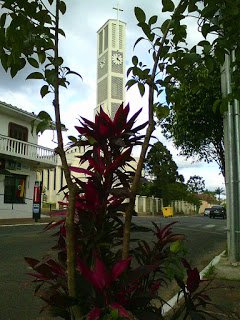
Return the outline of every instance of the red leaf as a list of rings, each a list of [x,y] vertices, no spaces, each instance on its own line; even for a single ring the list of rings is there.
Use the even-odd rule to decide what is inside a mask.
[[[124,109],[122,103],[121,105],[118,109],[115,115],[114,120],[113,122],[116,128],[116,130],[118,134],[125,128],[126,124],[127,117],[129,112],[129,103]]]
[[[132,149],[133,148],[130,148],[128,149],[119,157],[115,160],[113,164],[109,166],[105,172],[105,177],[109,172],[113,172],[116,168],[118,168],[124,165],[127,160],[129,159]]]
[[[74,172],[81,173],[93,176],[95,176],[94,172],[90,171],[86,169],[81,168],[73,167],[70,166],[69,169]]]
[[[192,293],[196,291],[198,289],[200,281],[200,276],[198,271],[197,268],[194,268],[194,269],[190,271],[187,279],[187,288],[190,293]]]
[[[184,267],[189,270],[192,270],[190,264],[186,261],[187,260],[183,258],[182,261]]]
[[[40,274],[28,273],[25,274],[30,275],[40,280],[47,281],[49,281],[54,280],[52,278],[44,276]]]
[[[99,282],[99,284],[102,290],[106,284],[109,288],[110,286],[110,278],[107,269],[106,270],[105,266],[101,260],[96,256],[96,266],[95,270],[96,276]]]
[[[128,265],[130,262],[132,258],[133,257],[130,257],[125,260],[119,262],[115,264],[111,272],[111,281],[115,281],[119,276],[128,266]]]
[[[90,210],[97,209],[100,205],[100,200],[97,188],[95,186],[92,181],[89,181],[86,187],[86,202],[87,206]]]
[[[81,271],[83,277],[88,281],[97,289],[100,291],[102,291],[103,287],[102,286],[102,282],[98,278],[96,272],[89,270],[83,262],[78,256],[77,258],[77,266],[79,270],[80,271]]]
[[[96,307],[94,309],[89,312],[87,316],[87,320],[98,320],[100,318],[101,310],[100,308]]]

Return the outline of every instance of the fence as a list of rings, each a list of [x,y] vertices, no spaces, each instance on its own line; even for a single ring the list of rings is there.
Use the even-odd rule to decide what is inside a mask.
[[[137,195],[136,197],[135,204],[135,210],[140,216],[143,215],[162,215],[162,211],[163,203],[162,199],[157,198],[153,197],[141,196]],[[184,201],[174,200],[176,201],[172,201],[171,205],[173,208],[173,213],[176,214],[181,214],[190,215],[198,212],[196,206]]]

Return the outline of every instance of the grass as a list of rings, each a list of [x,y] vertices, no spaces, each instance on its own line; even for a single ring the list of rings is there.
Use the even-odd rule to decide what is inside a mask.
[[[211,264],[205,273],[204,272],[203,278],[206,279],[210,279],[214,278],[214,277],[216,273],[216,268],[215,266]]]

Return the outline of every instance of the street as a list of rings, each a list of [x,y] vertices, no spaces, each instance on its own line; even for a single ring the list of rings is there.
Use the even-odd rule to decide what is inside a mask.
[[[30,285],[25,284],[33,278],[26,275],[26,272],[31,272],[28,268],[23,258],[26,256],[36,258],[42,257],[54,243],[54,239],[49,237],[49,233],[42,233],[43,225],[30,225],[28,226],[0,226],[0,237],[1,249],[0,253],[1,257],[0,262],[0,295],[1,299],[0,320],[32,320],[41,319],[39,312],[42,305],[40,300],[34,297],[33,292],[34,287]],[[209,263],[214,256],[222,251],[226,248],[226,220],[218,219],[211,219],[202,216],[184,217],[162,218],[164,217],[152,217],[148,218],[142,217],[134,217],[133,222],[142,226],[151,226],[151,220],[162,226],[174,221],[179,221],[173,228],[174,232],[185,234],[187,237],[186,245],[189,260],[194,266],[198,266],[200,270]],[[140,236],[146,240],[152,240],[150,235],[135,233],[133,237]]]

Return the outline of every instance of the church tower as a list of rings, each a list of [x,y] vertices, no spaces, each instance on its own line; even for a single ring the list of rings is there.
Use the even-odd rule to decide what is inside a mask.
[[[119,21],[119,11],[123,11],[117,7],[117,16],[117,20],[113,19],[108,20],[99,30],[97,33],[97,72],[97,106],[95,109],[95,114],[99,112],[101,106],[106,113],[113,119],[118,108],[125,99],[125,80],[126,40],[126,23]]]

